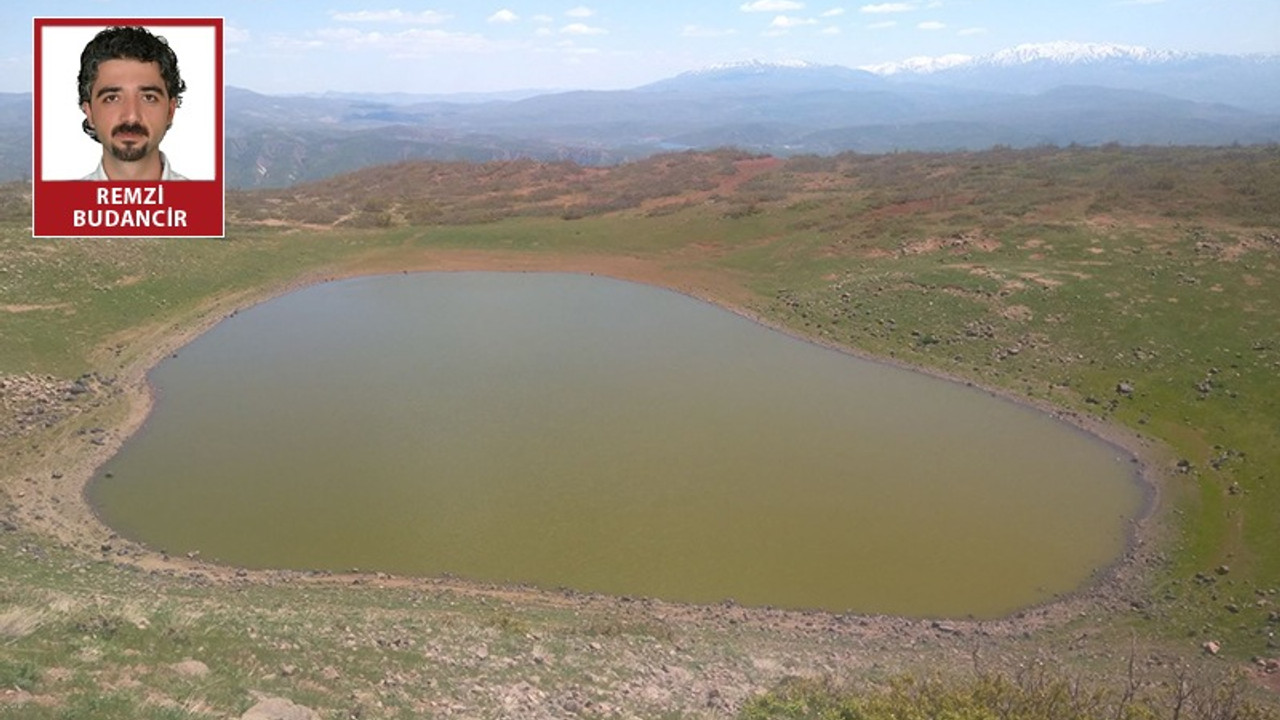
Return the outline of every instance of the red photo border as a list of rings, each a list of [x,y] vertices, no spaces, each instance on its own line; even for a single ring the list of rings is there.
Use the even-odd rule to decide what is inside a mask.
[[[38,238],[89,237],[225,237],[223,18],[34,18],[33,173],[32,236]],[[215,32],[214,85],[215,171],[213,180],[186,180],[143,182],[109,182],[44,179],[42,83],[43,29],[51,27],[81,26],[104,27],[121,25],[155,27],[210,27]]]

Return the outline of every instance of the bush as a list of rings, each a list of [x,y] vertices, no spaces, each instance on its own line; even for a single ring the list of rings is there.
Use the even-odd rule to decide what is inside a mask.
[[[39,670],[32,662],[19,662],[4,660],[0,660],[0,688],[24,690],[29,691],[35,688],[40,676]]]

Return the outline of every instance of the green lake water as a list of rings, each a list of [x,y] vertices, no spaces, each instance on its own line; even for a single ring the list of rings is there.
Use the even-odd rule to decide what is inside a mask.
[[[247,567],[378,571],[515,583],[703,603],[732,599],[741,604],[934,616],[997,616],[1077,588],[1120,555],[1143,496],[1131,460],[1121,451],[1045,414],[965,386],[853,357],[779,333],[704,302],[652,287],[580,274],[429,273],[361,278],[312,286],[236,314],[162,363],[149,376],[159,395],[152,415],[88,489],[102,519],[122,534],[177,555],[198,549],[204,558]]]

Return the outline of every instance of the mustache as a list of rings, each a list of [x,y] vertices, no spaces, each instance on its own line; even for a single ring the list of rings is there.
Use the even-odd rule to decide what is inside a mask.
[[[146,127],[140,124],[132,123],[124,123],[113,128],[112,133],[113,137],[123,133],[127,133],[149,137],[149,133]]]

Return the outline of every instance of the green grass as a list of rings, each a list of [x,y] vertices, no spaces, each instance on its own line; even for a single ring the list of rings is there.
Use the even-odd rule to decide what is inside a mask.
[[[1111,688],[1095,689],[1036,665],[1013,675],[980,673],[969,679],[948,681],[930,678],[900,677],[879,688],[855,690],[838,688],[830,680],[797,678],[784,682],[778,688],[752,699],[738,716],[745,720],[1098,720],[1162,718],[1182,718],[1202,720],[1247,720],[1274,717],[1271,711],[1244,698],[1241,678],[1225,678],[1213,685],[1191,682],[1184,671],[1172,673],[1166,683],[1157,684],[1132,676],[1117,679]]]
[[[179,328],[210,322],[247,301],[303,281],[347,273],[418,268],[447,252],[490,251],[518,257],[628,259],[713,280],[703,292],[805,336],[999,389],[1140,434],[1152,445],[1161,495],[1159,540],[1132,606],[999,642],[1002,665],[983,678],[928,680],[927,668],[955,664],[954,646],[884,642],[855,650],[843,636],[670,619],[636,604],[628,611],[432,590],[295,583],[215,586],[196,578],[146,575],[21,528],[0,534],[0,685],[41,701],[0,705],[0,718],[239,716],[255,692],[281,694],[337,718],[360,708],[366,717],[430,717],[449,705],[491,709],[528,696],[547,707],[619,705],[651,716],[698,716],[711,700],[687,689],[708,672],[752,687],[743,717],[1116,717],[1114,696],[1105,715],[1054,715],[1043,706],[1066,680],[1048,682],[1049,696],[1022,697],[1016,668],[1049,652],[1090,690],[1106,690],[1133,639],[1164,667],[1190,667],[1201,685],[1257,657],[1276,657],[1280,602],[1280,242],[1280,152],[1276,149],[1109,149],[793,158],[735,184],[720,185],[746,156],[680,154],[590,175],[571,166],[399,166],[291,190],[232,194],[227,240],[32,240],[21,184],[0,187],[0,377],[36,373],[66,383],[87,372],[116,376]],[[7,415],[0,426],[0,475],[10,500],[44,475],[49,450],[84,428],[116,422],[124,406],[107,394],[50,426],[16,431]],[[823,653],[836,653],[871,690],[834,685],[775,685],[792,668],[831,668]],[[301,229],[254,224],[256,218],[330,222],[362,213],[384,219]],[[194,657],[210,667],[204,678],[181,677],[172,667]],[[1154,688],[1130,716],[1154,712],[1167,697]],[[990,698],[1030,707],[1024,715],[992,713]],[[1219,658],[1201,658],[1207,639],[1222,643]],[[630,700],[586,687],[629,688]],[[905,672],[917,679],[885,686],[886,678]]]

